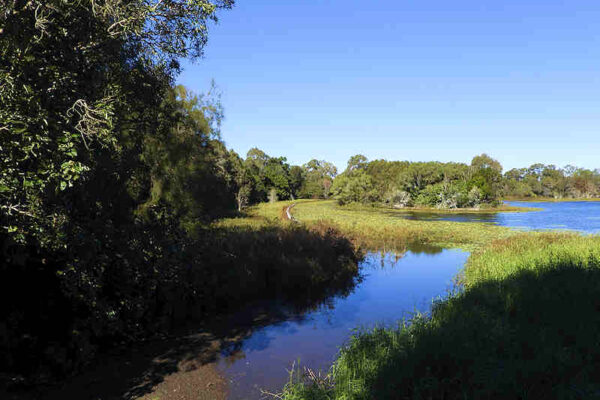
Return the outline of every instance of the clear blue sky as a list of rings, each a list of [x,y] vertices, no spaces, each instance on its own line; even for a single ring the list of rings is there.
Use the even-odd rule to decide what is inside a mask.
[[[473,155],[485,152],[500,160],[506,169],[542,162],[563,166],[569,163],[588,168],[600,168],[600,0],[584,0],[239,0],[233,10],[221,13],[220,24],[211,27],[204,58],[193,64],[186,63],[178,82],[198,92],[206,91],[212,78],[222,90],[225,116],[222,133],[227,145],[243,155],[252,147],[258,147],[273,156],[286,156],[291,164],[302,164],[313,158],[329,160],[343,169],[349,156],[360,152],[370,159],[462,161],[469,162]]]

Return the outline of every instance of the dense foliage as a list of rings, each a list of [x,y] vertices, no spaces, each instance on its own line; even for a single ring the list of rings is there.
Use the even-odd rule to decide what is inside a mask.
[[[492,206],[499,204],[499,198],[590,198],[600,195],[600,172],[570,166],[560,169],[552,165],[535,164],[528,168],[513,169],[502,175],[503,168],[500,163],[487,155],[483,154],[473,158],[470,165],[458,163],[392,161],[380,160],[369,161],[362,155],[353,156],[349,161],[347,169],[335,179],[331,192],[341,206],[348,203],[381,204],[395,208],[414,207],[432,207],[448,209],[457,208],[478,208],[485,205]]]
[[[378,160],[370,162],[362,155],[353,156],[349,161],[346,170],[335,179],[332,192],[340,205],[354,202],[367,203],[380,203],[396,208],[415,206],[450,208],[478,207],[482,204],[496,204],[500,193],[502,168],[497,161],[484,154],[473,158],[471,165],[455,163],[393,161]]]
[[[306,299],[318,297],[331,287],[350,281],[356,272],[354,249],[333,231],[264,224],[257,227],[224,229],[209,226],[211,220],[243,208],[249,201],[265,201],[265,192],[273,190],[282,199],[296,194],[302,186],[302,172],[288,167],[283,158],[271,158],[256,150],[244,161],[223,145],[219,130],[223,112],[216,89],[200,97],[173,85],[179,58],[200,56],[207,37],[207,24],[216,18],[216,10],[231,7],[232,0],[190,0],[32,1],[8,0],[0,10],[0,278],[0,377],[47,377],[76,371],[101,348],[119,341],[144,337],[188,316],[200,317],[226,311],[257,297],[286,298],[295,293]]]
[[[558,168],[553,165],[535,164],[527,168],[511,169],[504,174],[503,186],[503,193],[507,196],[513,196],[519,198],[530,198],[543,197],[559,199],[566,198],[592,198],[600,195],[600,170],[591,170],[569,166],[562,168]]]

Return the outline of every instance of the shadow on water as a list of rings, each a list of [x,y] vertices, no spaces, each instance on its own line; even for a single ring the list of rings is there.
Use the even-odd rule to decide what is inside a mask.
[[[0,394],[2,399],[61,399],[134,399],[153,392],[156,385],[160,384],[167,376],[182,372],[189,372],[211,365],[218,359],[224,357],[232,362],[239,356],[243,344],[248,338],[253,337],[251,350],[265,349],[269,346],[269,337],[254,333],[264,327],[286,321],[302,322],[305,314],[318,307],[320,303],[306,304],[287,304],[272,302],[257,302],[235,313],[215,319],[199,327],[191,325],[163,338],[142,342],[130,347],[120,347],[100,357],[83,373],[57,386],[38,387],[34,390],[18,391]],[[222,386],[213,388],[216,392],[211,394],[209,389],[205,395],[193,398],[221,398],[226,390],[226,385],[216,371],[205,371],[201,376],[202,381],[197,384]],[[353,284],[344,288],[340,288],[334,296],[347,296],[353,288]]]
[[[445,296],[447,292],[454,289],[453,279],[468,257],[468,253],[458,250],[446,250],[430,246],[410,245],[405,250],[392,253],[368,253],[361,265],[362,281],[349,296],[333,298],[317,309],[304,315],[301,320],[288,320],[266,326],[244,341],[239,343],[232,357],[219,360],[217,364],[229,381],[229,400],[262,399],[261,391],[276,392],[281,389],[288,379],[288,371],[295,362],[315,370],[326,370],[335,358],[339,350],[358,329],[367,329],[377,326],[394,326],[399,319],[409,318],[416,312],[429,312],[434,299]]]
[[[118,399],[134,399],[152,393],[157,385],[171,375],[211,367],[200,374],[198,385],[213,385],[204,393],[182,398],[207,399],[224,398],[227,386],[212,364],[219,358],[226,358],[232,362],[239,356],[242,345],[248,338],[254,337],[252,350],[269,347],[269,337],[254,334],[263,327],[284,322],[302,323],[305,314],[328,305],[336,298],[348,297],[362,277],[358,276],[351,279],[340,281],[336,287],[323,288],[321,292],[290,301],[256,301],[235,312],[201,323],[191,323],[160,338],[136,343],[132,346],[117,347],[99,357],[82,373],[57,385],[23,389],[18,387],[7,392],[0,388],[0,398],[9,400],[24,399],[93,399],[97,400]]]
[[[381,254],[369,253],[361,264],[360,276],[309,300],[300,298],[294,304],[278,302],[256,302],[238,311],[203,324],[191,324],[166,337],[116,349],[95,361],[84,373],[56,386],[39,388],[34,391],[14,393],[0,397],[8,399],[92,399],[96,400],[145,398],[218,399],[260,398],[260,388],[281,388],[287,377],[286,369],[298,357],[306,364],[318,367],[329,365],[340,347],[357,326],[370,326],[381,323],[392,323],[418,309],[422,311],[429,309],[432,298],[444,294],[451,279],[466,260],[467,253],[424,245],[412,244],[403,251]],[[178,390],[177,394],[159,394],[160,387],[165,385],[171,391]]]

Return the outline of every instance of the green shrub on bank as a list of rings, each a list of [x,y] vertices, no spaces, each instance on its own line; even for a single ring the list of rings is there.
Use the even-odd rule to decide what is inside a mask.
[[[600,391],[600,238],[565,234],[521,234],[508,239],[496,241],[489,247],[473,255],[465,270],[463,291],[435,304],[430,317],[419,316],[395,329],[379,328],[356,335],[341,352],[331,372],[336,385],[332,388],[319,388],[309,380],[296,379],[285,388],[283,398],[305,399],[312,398],[343,399],[488,399],[596,398]],[[318,396],[302,396],[315,391],[320,392]]]
[[[78,260],[71,269],[64,269],[59,254],[46,254],[25,263],[18,257],[7,258],[0,268],[0,290],[3,294],[0,325],[0,371],[17,383],[24,378],[37,380],[52,379],[81,370],[98,351],[121,342],[133,341],[164,332],[184,321],[195,320],[199,321],[234,310],[254,300],[281,300],[303,309],[313,307],[331,295],[347,293],[353,287],[358,271],[358,256],[351,243],[333,229],[323,226],[310,229],[289,224],[253,224],[241,222],[237,226],[217,227],[197,231],[194,239],[181,236],[176,240],[170,240],[171,234],[140,230],[137,235],[123,236],[110,243],[114,254],[108,259],[105,247],[87,248],[86,257]],[[142,259],[140,249],[153,248],[154,252]],[[28,288],[16,292],[11,288]]]

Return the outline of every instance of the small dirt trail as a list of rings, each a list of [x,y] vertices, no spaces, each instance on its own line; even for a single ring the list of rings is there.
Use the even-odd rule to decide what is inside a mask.
[[[286,207],[285,209],[285,213],[284,215],[286,220],[292,221],[295,222],[299,222],[291,213],[291,209],[296,206],[296,203],[292,203],[292,204]]]

